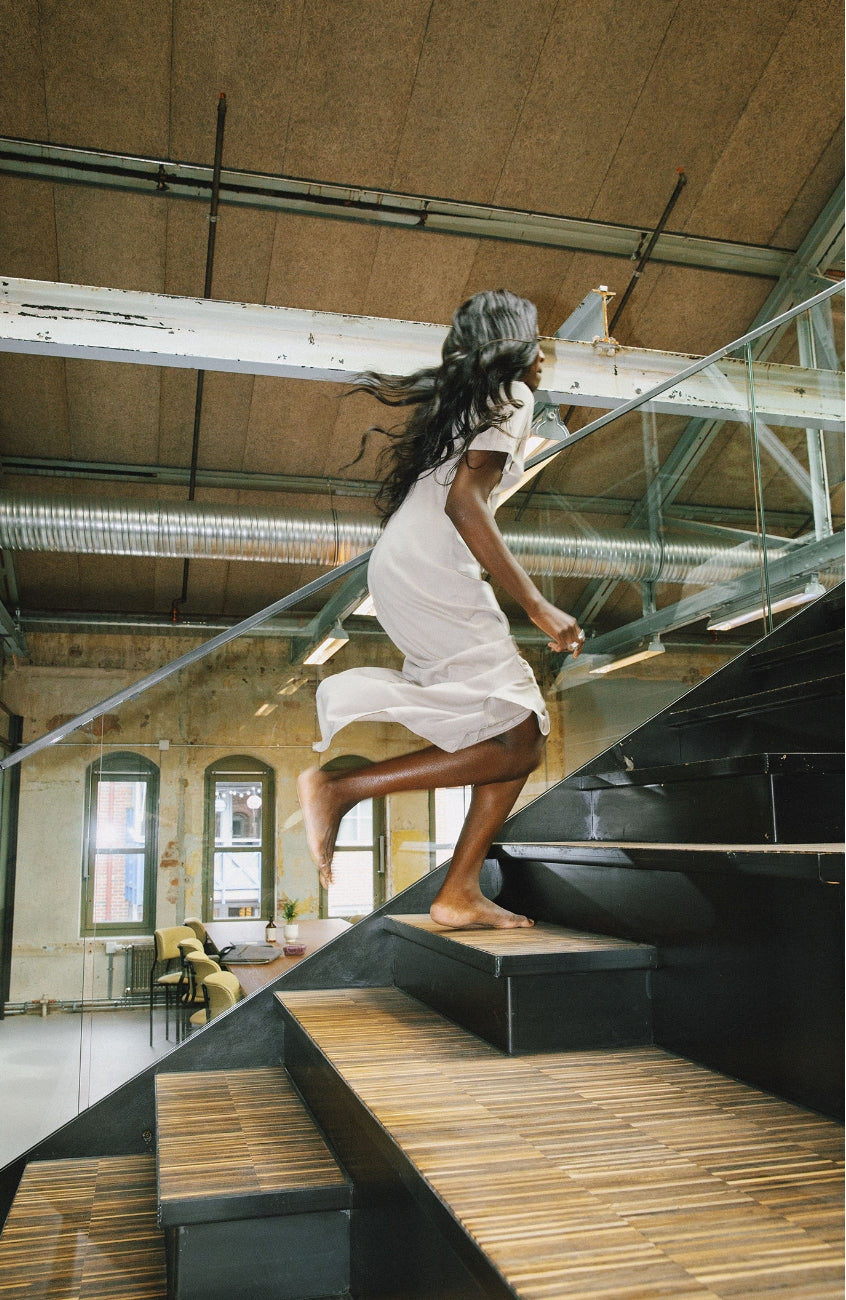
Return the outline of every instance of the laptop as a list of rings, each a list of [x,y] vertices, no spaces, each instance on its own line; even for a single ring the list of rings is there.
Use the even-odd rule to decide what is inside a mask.
[[[228,965],[237,964],[262,964],[270,962],[283,955],[279,945],[263,943],[232,945],[221,950],[218,955],[220,959]]]

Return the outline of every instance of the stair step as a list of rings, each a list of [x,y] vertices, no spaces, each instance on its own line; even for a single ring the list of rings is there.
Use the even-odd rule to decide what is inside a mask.
[[[7,1300],[39,1297],[46,1300],[149,1300],[167,1296],[164,1237],[156,1222],[156,1164],[149,1155],[48,1161],[27,1164],[0,1240],[0,1294]]]
[[[502,842],[495,847],[493,856],[535,861],[579,863],[590,866],[624,867],[649,871],[678,871],[687,874],[735,874],[787,878],[835,884],[844,882],[844,846],[843,842],[795,844],[688,843],[680,842],[671,843],[600,840],[540,841]]]
[[[272,1068],[159,1074],[156,1079],[159,1215],[165,1234],[172,1297],[202,1295],[209,1300],[231,1300],[232,1294],[300,1298],[342,1294],[349,1287],[349,1214],[353,1190],[284,1069]]]
[[[739,1299],[766,1296],[842,1299],[842,1129],[830,1121],[655,1047],[508,1058],[393,988],[277,993],[284,1012],[286,1063],[346,1161],[383,1190],[390,1179],[397,1199],[411,1196],[443,1259],[456,1260],[475,1289],[446,1285],[425,1294],[524,1298],[627,1295]],[[396,1278],[384,1294],[402,1295],[402,1278]],[[384,1267],[402,1265],[395,1253]]]
[[[662,785],[719,778],[751,775],[844,774],[844,754],[840,752],[800,753],[768,753],[718,757],[684,763],[637,767],[631,769],[619,768],[574,775],[570,780],[576,789],[590,790],[637,785]]]
[[[656,950],[651,946],[541,923],[529,929],[490,931],[454,931],[435,924],[427,915],[394,915],[383,918],[383,926],[395,936],[393,973],[396,986],[451,1018],[505,1052],[516,1053],[652,1042],[649,972],[657,963]]]
[[[803,681],[789,683],[781,686],[691,706],[670,709],[667,714],[667,722],[669,726],[679,727],[727,716],[741,716],[769,711],[787,706],[792,707],[820,697],[838,696],[843,694],[843,677],[842,672]]]

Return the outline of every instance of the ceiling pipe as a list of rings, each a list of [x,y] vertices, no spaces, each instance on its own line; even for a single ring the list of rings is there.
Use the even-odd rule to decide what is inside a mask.
[[[222,507],[205,503],[135,502],[126,499],[14,496],[0,496],[0,549],[42,552],[259,562],[337,566],[372,547],[380,535],[380,523],[371,515],[285,512],[257,507]],[[529,574],[585,578],[612,576],[633,581],[684,582],[703,586],[737,577],[758,566],[758,547],[753,543],[741,546],[676,537],[652,538],[646,533],[632,530],[587,535],[574,530],[538,531],[505,524],[501,530],[510,549]],[[786,538],[783,546],[769,547],[770,561],[795,553],[796,547]]]

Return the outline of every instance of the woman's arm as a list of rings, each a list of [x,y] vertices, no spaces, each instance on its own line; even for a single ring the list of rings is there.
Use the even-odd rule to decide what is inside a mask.
[[[445,504],[445,512],[480,565],[524,610],[531,621],[550,637],[550,649],[579,655],[583,640],[576,620],[546,600],[506,546],[487,500],[499,483],[507,458],[504,452],[471,450],[460,461]]]

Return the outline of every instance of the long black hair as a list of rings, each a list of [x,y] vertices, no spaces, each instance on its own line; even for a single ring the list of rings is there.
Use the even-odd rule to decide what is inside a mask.
[[[442,349],[442,365],[405,376],[388,376],[370,372],[359,377],[350,392],[365,391],[387,406],[414,406],[413,414],[402,429],[378,429],[391,440],[380,454],[378,468],[383,480],[375,501],[386,520],[396,511],[419,476],[464,451],[474,434],[503,422],[512,408],[509,385],[530,367],[538,352],[537,313],[534,304],[506,290],[480,292],[458,307]]]

